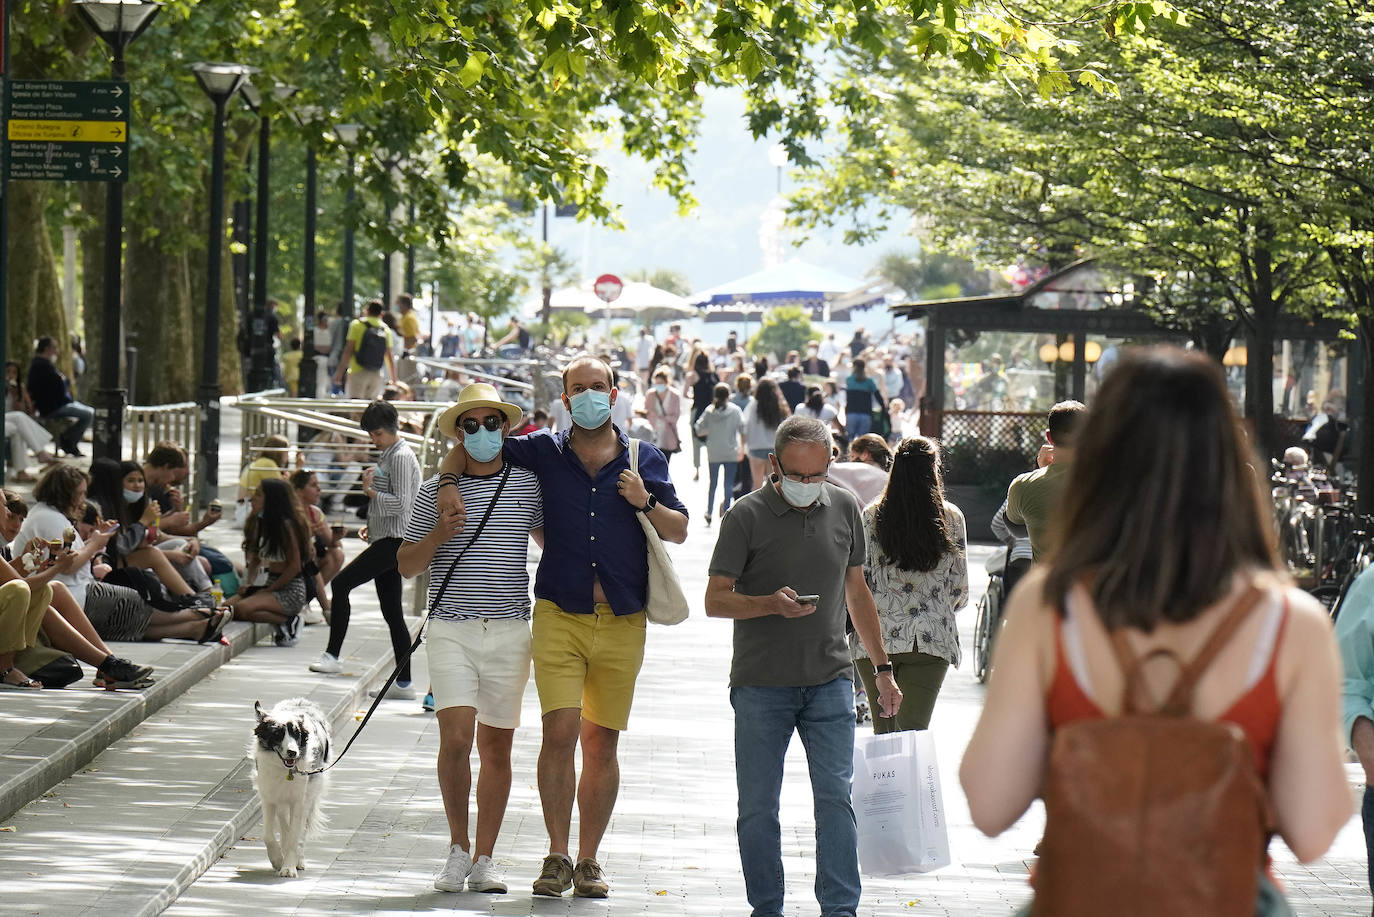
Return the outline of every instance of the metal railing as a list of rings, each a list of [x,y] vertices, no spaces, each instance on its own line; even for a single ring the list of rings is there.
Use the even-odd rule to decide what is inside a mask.
[[[497,388],[504,398],[529,410],[546,408],[562,391],[559,367],[550,356],[542,354],[535,359],[492,358],[456,358],[412,357],[414,364],[428,368],[436,376],[427,387],[421,384],[416,390],[432,397],[434,385],[450,371],[460,373],[465,382],[487,382]]]
[[[243,414],[241,446],[244,465],[263,455],[278,457],[284,472],[304,468],[314,473],[321,487],[320,507],[333,527],[354,528],[363,524],[358,512],[368,504],[360,489],[363,472],[375,463],[378,453],[357,421],[369,401],[341,399],[300,399],[274,395],[254,395],[237,398],[237,406]],[[400,416],[400,437],[414,448],[424,477],[433,476],[450,448],[450,440],[438,431],[437,420],[449,404],[418,401],[392,401]],[[409,609],[412,615],[423,614],[428,585],[427,574],[417,578]],[[268,446],[265,441],[272,435],[284,437],[288,446]]]
[[[194,401],[167,405],[126,405],[124,413],[124,434],[129,443],[128,455],[135,461],[141,462],[158,442],[168,441],[177,443],[187,452],[189,475],[181,490],[188,495],[198,493],[195,477],[196,459],[200,437],[200,416]]]

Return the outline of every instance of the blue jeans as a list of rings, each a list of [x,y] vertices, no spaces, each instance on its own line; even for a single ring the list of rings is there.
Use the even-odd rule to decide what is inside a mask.
[[[799,734],[806,753],[813,793],[817,857],[815,891],[822,917],[854,917],[861,893],[857,847],[857,827],[851,803],[851,787],[855,725],[852,681],[841,676],[824,685],[800,687],[736,686],[729,693],[735,713],[735,749],[738,801],[737,834],[747,894],[754,917],[778,917],[782,912],[785,889],[780,836],[779,803],[786,751],[794,731]]]
[[[872,415],[868,413],[859,414],[850,413],[846,414],[846,431],[848,438],[851,443],[857,438],[870,432],[872,425]]]
[[[43,419],[51,419],[67,417],[75,418],[76,422],[64,433],[59,444],[71,451],[75,451],[79,445],[83,436],[93,421],[94,411],[92,407],[78,401],[72,401],[45,415]]]
[[[723,469],[723,484],[724,490],[720,512],[722,516],[731,504],[739,462],[733,462],[709,462],[709,491],[706,515],[710,516],[715,506],[715,499],[717,484],[717,471]]]
[[[207,559],[210,565],[210,573],[212,577],[228,573],[234,570],[232,563],[221,551],[202,543],[199,554]]]

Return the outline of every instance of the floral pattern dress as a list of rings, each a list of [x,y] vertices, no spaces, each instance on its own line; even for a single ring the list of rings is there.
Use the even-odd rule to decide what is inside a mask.
[[[908,571],[900,569],[884,555],[877,541],[874,526],[877,503],[871,504],[862,510],[866,549],[865,579],[874,597],[887,653],[892,654],[917,651],[938,657],[957,667],[961,660],[955,613],[966,605],[969,598],[966,528],[963,512],[946,500],[944,510],[951,537],[958,549],[943,556],[931,571]],[[856,635],[850,634],[852,656],[855,660],[868,657]]]

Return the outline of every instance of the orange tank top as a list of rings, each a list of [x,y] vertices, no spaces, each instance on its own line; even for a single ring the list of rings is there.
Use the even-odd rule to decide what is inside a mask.
[[[1257,772],[1262,779],[1267,779],[1271,750],[1276,736],[1281,708],[1276,681],[1276,662],[1288,611],[1286,597],[1278,612],[1279,617],[1271,649],[1266,646],[1267,641],[1261,640],[1256,652],[1270,651],[1260,678],[1217,720],[1232,722],[1244,732],[1252,751]],[[1047,701],[1047,710],[1052,730],[1078,720],[1107,718],[1105,714],[1085,692],[1069,663],[1065,649],[1064,634],[1065,620],[1061,616],[1056,622],[1056,663]]]

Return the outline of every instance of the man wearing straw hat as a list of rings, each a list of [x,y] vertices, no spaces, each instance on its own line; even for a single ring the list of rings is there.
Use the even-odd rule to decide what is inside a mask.
[[[511,786],[511,748],[530,671],[530,606],[527,550],[530,536],[542,545],[543,508],[539,481],[532,471],[503,462],[501,445],[523,413],[519,407],[502,401],[493,385],[478,382],[464,387],[456,403],[439,416],[439,430],[464,444],[469,463],[456,484],[475,523],[463,528],[458,511],[437,509],[438,475],[422,484],[396,558],[403,577],[429,570],[427,655],[440,735],[438,777],[450,831],[449,855],[434,881],[435,889],[450,892],[468,890],[504,894],[508,887],[496,877],[492,857]],[[475,734],[481,767],[477,787],[476,847],[470,845],[468,807],[472,778],[469,760]]]
[[[544,431],[505,440],[504,460],[533,470],[545,496],[546,545],[536,576],[532,632],[534,674],[542,711],[542,740],[537,777],[550,847],[533,887],[535,895],[560,896],[571,887],[577,897],[605,898],[610,890],[596,854],[611,817],[619,785],[618,736],[627,727],[636,681],[644,654],[647,583],[647,544],[636,514],[642,512],[663,539],[681,544],[687,533],[687,513],[671,482],[665,457],[649,443],[640,443],[638,474],[629,468],[628,439],[610,420],[617,395],[608,364],[585,353],[573,358],[563,370],[563,403],[572,418],[573,428],[557,435]],[[443,462],[438,491],[439,512],[466,511],[468,527],[480,524],[475,508],[464,507],[459,477],[472,460],[460,442]],[[579,836],[576,862],[569,855],[573,800],[579,804]],[[583,769],[579,784],[574,755],[580,743]]]

